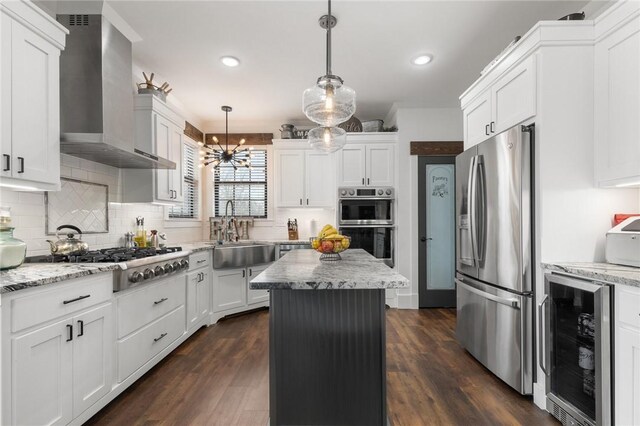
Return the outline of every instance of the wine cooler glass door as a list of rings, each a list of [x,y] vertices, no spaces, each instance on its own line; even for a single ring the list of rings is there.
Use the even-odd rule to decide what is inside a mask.
[[[610,424],[610,359],[609,288],[602,285],[596,285],[591,282],[558,275],[546,275],[546,321],[547,396],[575,418],[597,425]]]

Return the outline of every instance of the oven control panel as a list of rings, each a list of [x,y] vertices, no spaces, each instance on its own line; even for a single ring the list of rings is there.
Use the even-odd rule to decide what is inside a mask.
[[[375,198],[376,199],[395,199],[395,192],[393,187],[340,187],[338,190],[338,197],[341,199],[356,199],[360,198],[364,199],[368,198],[369,199]]]

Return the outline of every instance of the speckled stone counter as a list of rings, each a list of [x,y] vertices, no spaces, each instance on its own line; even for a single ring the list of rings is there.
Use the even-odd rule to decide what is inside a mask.
[[[301,249],[292,251],[277,261],[250,282],[250,289],[269,289],[270,299],[269,345],[270,391],[270,425],[343,425],[360,424],[384,426],[388,424],[386,406],[386,370],[385,293],[387,288],[399,288],[408,286],[408,280],[362,249],[350,249],[341,254],[343,260],[335,262],[321,262],[319,253],[313,250]]]
[[[303,289],[314,290],[337,289],[376,289],[399,288],[407,287],[409,283],[405,277],[396,273],[385,264],[362,249],[352,249],[341,253],[342,260],[335,262],[323,262],[319,260],[320,254],[310,248],[292,251],[269,267],[250,282],[250,289],[289,289],[298,290]]]
[[[110,263],[92,263],[88,264],[66,263],[41,263],[37,264],[26,264],[14,269],[0,272],[0,294],[53,283],[89,275],[111,271],[119,268],[118,264]]]
[[[616,285],[624,285],[638,287],[640,288],[640,268],[604,263],[542,263],[543,268],[551,271],[562,272],[602,281]]]

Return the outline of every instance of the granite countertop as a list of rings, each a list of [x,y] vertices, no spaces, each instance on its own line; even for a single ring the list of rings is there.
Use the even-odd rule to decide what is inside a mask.
[[[88,263],[84,264],[70,263],[37,263],[35,264],[24,264],[17,268],[0,272],[0,294],[7,293],[32,287],[40,286],[80,277],[104,272],[108,272],[119,268],[118,264],[112,263]]]
[[[305,289],[312,290],[335,289],[370,289],[403,288],[409,286],[409,281],[382,262],[362,249],[352,249],[341,253],[342,260],[334,262],[323,262],[319,260],[320,254],[314,250],[308,249],[301,249],[292,251],[277,261],[250,282],[250,289]]]
[[[562,272],[607,282],[607,283],[639,287],[640,289],[640,268],[604,263],[542,263],[542,267],[551,271]]]

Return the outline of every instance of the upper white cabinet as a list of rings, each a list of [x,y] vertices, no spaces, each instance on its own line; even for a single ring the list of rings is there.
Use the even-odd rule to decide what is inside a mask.
[[[127,183],[123,188],[123,202],[158,202],[164,204],[179,204],[183,202],[183,142],[185,121],[178,113],[171,109],[168,105],[152,95],[136,95],[134,102],[135,130],[135,146],[144,151],[172,161],[177,165],[175,169],[142,170],[132,169],[122,169],[123,182]]]
[[[275,171],[274,175],[276,198],[276,207],[330,207],[334,205],[336,192],[334,175],[335,171],[333,155],[309,149],[296,149],[278,147],[274,149],[275,165]]]
[[[595,157],[596,181],[601,186],[610,186],[635,184],[640,187],[640,2],[627,2],[606,12],[596,22],[595,66],[594,70],[595,90],[594,106],[595,110]]]
[[[338,187],[347,186],[393,186],[395,182],[395,145],[396,135],[391,133],[383,134],[354,134],[347,135],[347,143],[343,149],[337,152],[338,182]]]
[[[529,118],[536,114],[536,82],[535,55],[526,58],[507,72],[466,105],[463,105],[463,119],[465,148],[472,146]]]
[[[0,104],[0,146],[2,154],[0,172],[3,185],[16,188],[27,187],[45,190],[60,190],[60,162],[59,75],[59,53],[64,49],[67,30],[30,2],[0,2],[0,86],[2,93]]]

